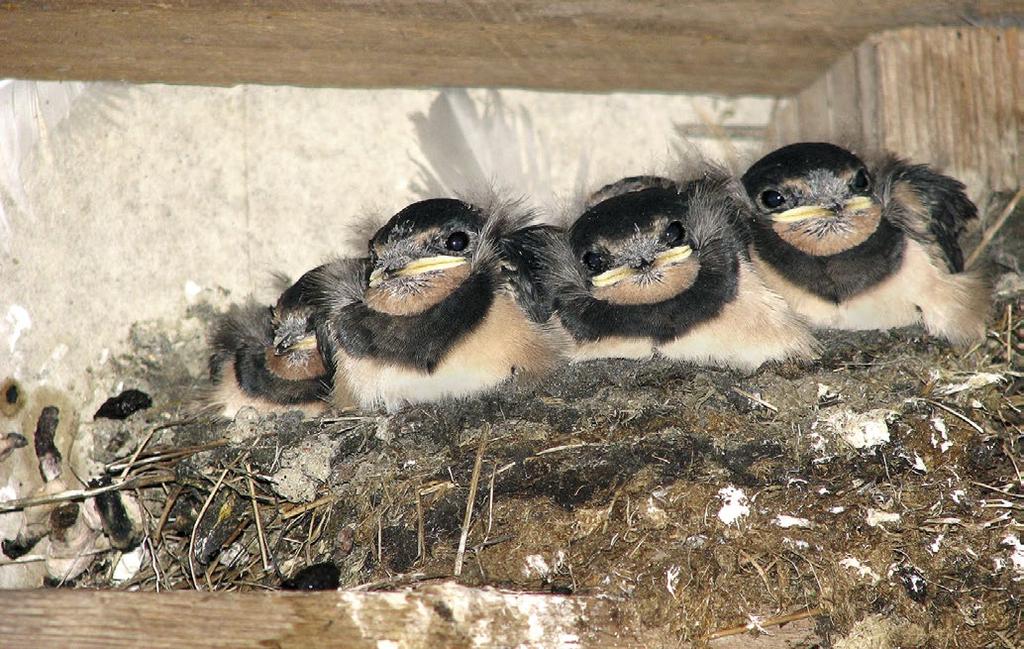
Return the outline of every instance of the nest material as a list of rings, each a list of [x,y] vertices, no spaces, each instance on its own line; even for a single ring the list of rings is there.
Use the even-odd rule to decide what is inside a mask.
[[[664,363],[602,362],[567,368],[541,387],[477,400],[408,409],[399,413],[304,420],[297,414],[262,417],[248,411],[232,422],[181,419],[172,405],[120,422],[103,473],[142,502],[144,540],[138,549],[103,553],[76,585],[148,590],[277,588],[304,566],[328,560],[339,567],[342,587],[385,588],[453,577],[466,584],[610,597],[623,608],[623,626],[666,631],[690,641],[811,615],[819,619],[819,633],[839,637],[870,615],[880,615],[896,632],[978,647],[1002,637],[1020,642],[1020,573],[1013,571],[1011,536],[1022,536],[1019,513],[1024,499],[1021,380],[1015,366],[1024,350],[1018,337],[1024,303],[1002,304],[987,344],[961,355],[913,330],[881,334],[831,334],[820,362],[771,366],[751,376]],[[123,563],[134,553],[141,567],[132,576]]]

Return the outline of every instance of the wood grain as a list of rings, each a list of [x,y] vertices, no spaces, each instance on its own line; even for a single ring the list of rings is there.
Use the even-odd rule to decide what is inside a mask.
[[[260,0],[247,2],[215,0],[66,0],[47,2],[0,2],[0,76],[45,79],[113,80],[219,85],[249,83],[355,87],[494,86],[604,91],[630,89],[786,95],[808,86],[844,53],[875,31],[908,25],[990,23],[1024,11],[1022,0],[979,0],[974,2],[865,0],[861,2],[794,0],[766,4],[757,0],[735,0],[668,3],[651,0],[584,0],[554,3],[538,0],[487,1],[397,0]]]
[[[628,602],[617,603],[607,598],[561,596],[501,591],[491,588],[473,588],[447,582],[418,588],[387,592],[330,591],[305,593],[287,592],[214,592],[176,591],[163,593],[58,589],[0,591],[0,643],[5,649],[128,648],[178,649],[182,647],[220,648],[250,646],[317,649],[323,647],[369,648],[550,647],[680,647],[679,638],[632,627]],[[752,649],[775,649],[813,645],[820,641],[812,620],[803,620],[772,628],[769,635],[740,634],[712,641],[710,647],[748,647]]]
[[[162,593],[139,593],[61,589],[0,592],[0,644],[11,649],[149,647],[153,648],[265,646],[270,647],[372,647],[567,646],[618,646],[615,633],[610,628],[612,605],[593,599],[503,592],[492,589],[475,589],[448,583],[419,589],[385,593],[374,592],[256,593],[175,591]],[[599,618],[609,633],[597,631],[589,622]]]
[[[1024,41],[1021,28],[913,28],[872,35],[851,54],[841,57],[824,75],[792,99],[781,103],[774,118],[771,139],[775,145],[801,140],[828,140],[859,144],[868,149],[885,149],[915,161],[933,164],[965,182],[975,200],[990,192],[1016,191],[1024,174],[1024,156],[1020,155],[1024,139]]]

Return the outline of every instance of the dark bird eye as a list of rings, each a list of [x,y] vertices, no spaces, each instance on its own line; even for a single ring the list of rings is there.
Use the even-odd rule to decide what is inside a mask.
[[[672,221],[665,230],[664,237],[668,243],[673,244],[681,242],[685,233],[683,226],[680,221]]]
[[[589,270],[595,273],[600,272],[604,266],[604,260],[601,254],[593,251],[588,251],[583,256],[582,260]]]
[[[445,242],[445,247],[449,250],[458,252],[463,250],[469,245],[469,237],[467,233],[460,231],[456,231],[448,236]]]
[[[762,205],[768,209],[775,209],[783,205],[785,201],[785,199],[781,193],[775,190],[767,190],[761,193],[760,198]]]
[[[857,172],[850,185],[853,190],[857,192],[863,192],[869,189],[871,182],[870,176],[865,169],[861,168]]]

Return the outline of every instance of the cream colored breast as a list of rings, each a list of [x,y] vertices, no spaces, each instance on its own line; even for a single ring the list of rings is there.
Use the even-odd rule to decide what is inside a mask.
[[[220,416],[227,418],[233,418],[242,407],[252,407],[262,413],[280,413],[297,410],[301,411],[307,417],[313,417],[324,413],[329,405],[325,402],[315,401],[296,404],[281,404],[266,398],[251,395],[245,392],[238,383],[236,379],[234,361],[228,361],[221,367],[221,379],[208,391],[203,400],[217,411]]]
[[[694,327],[681,337],[659,347],[659,352],[667,357],[707,365],[724,366],[747,371],[754,370],[766,361],[810,357],[816,352],[816,343],[802,320],[793,313],[781,296],[765,286],[749,263],[741,261],[738,277],[738,288],[736,298],[723,307],[717,316]]]
[[[579,362],[605,358],[646,359],[652,357],[654,353],[653,340],[645,338],[610,336],[593,341],[574,341],[570,343],[571,347],[569,357],[572,362]],[[559,320],[559,326],[564,327]]]
[[[981,280],[969,274],[950,274],[944,264],[934,260],[920,242],[908,238],[901,265],[891,276],[865,291],[837,305],[822,299],[788,281],[752,251],[752,257],[758,272],[768,285],[780,293],[795,311],[815,326],[852,330],[881,330],[924,322],[931,332],[954,341],[982,336],[988,295]]]
[[[503,292],[498,294],[482,322],[449,351],[432,373],[425,372],[373,358],[354,358],[339,350],[337,361],[340,376],[363,408],[373,408],[383,405],[391,411],[407,404],[470,396],[492,389],[509,379],[514,374],[543,374],[558,363],[560,354],[555,338],[547,327],[530,321],[511,296]]]

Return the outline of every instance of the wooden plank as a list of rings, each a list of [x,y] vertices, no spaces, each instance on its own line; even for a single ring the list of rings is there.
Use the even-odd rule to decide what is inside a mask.
[[[56,589],[0,592],[0,643],[6,648],[86,648],[149,647],[153,648],[266,646],[277,647],[369,647],[568,646],[620,646],[609,616],[612,606],[597,599],[501,592],[493,589],[475,589],[449,583],[390,593],[339,591],[309,593],[279,592],[257,593],[179,591],[158,593]],[[599,632],[587,622],[599,618],[605,628]]]
[[[850,52],[840,57],[825,76],[829,118],[828,127],[830,139],[838,141],[848,140],[852,135],[862,132],[862,116],[860,110],[858,77],[854,53]]]
[[[932,163],[964,181],[977,200],[990,191],[1007,192],[1017,189],[1024,174],[1024,159],[1020,151],[1024,138],[1024,45],[1020,28],[913,28],[874,34],[791,101],[798,108],[795,129],[791,119],[768,130],[775,145],[799,139],[810,140],[824,139],[859,144],[869,149],[882,148],[916,161]]]
[[[880,134],[883,129],[870,126],[882,117],[878,94],[875,90],[879,82],[879,65],[876,51],[872,48],[866,47],[859,47],[853,52],[858,81],[857,106],[854,110],[859,110],[860,135],[863,140],[863,145],[873,150],[881,148]]]
[[[232,0],[62,0],[32,3],[14,0],[0,3],[0,76],[46,79],[115,80],[222,85],[249,83],[360,87],[421,86],[500,86],[586,90],[637,89],[783,95],[805,88],[842,54],[877,30],[908,25],[982,23],[1024,11],[1023,0],[981,0],[977,1],[915,0],[895,4],[886,0],[841,1],[789,0],[767,6],[757,0],[703,0],[691,3],[666,3],[655,0],[587,0],[555,4],[540,0],[486,1],[394,0],[375,2],[356,0]]]
[[[1024,120],[1024,52],[1020,29],[953,29],[947,30],[905,30],[884,36],[871,38],[865,46],[874,48],[880,64],[888,71],[879,90],[879,102],[884,108],[886,127],[878,134],[882,146],[915,159],[932,160],[955,173],[972,187],[990,187],[996,191],[1010,191],[1019,188],[1024,171],[1020,150]]]
[[[786,98],[778,101],[775,105],[765,132],[765,141],[770,144],[782,142],[793,142],[800,139],[798,107],[795,98]]]
[[[317,649],[323,647],[367,648],[552,647],[681,647],[680,640],[659,629],[639,629],[628,602],[620,608],[612,599],[510,592],[446,582],[414,589],[408,588],[392,592],[333,591],[317,592],[226,592],[172,591],[164,593],[59,589],[0,591],[0,643],[6,649],[101,649],[145,647],[156,649],[257,646]],[[710,647],[765,649],[816,645],[820,641],[813,619],[803,619],[777,627],[772,625],[770,634],[757,637],[744,633],[711,641]]]

